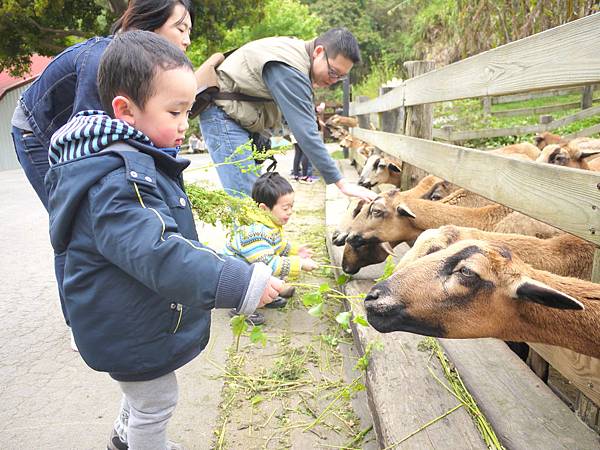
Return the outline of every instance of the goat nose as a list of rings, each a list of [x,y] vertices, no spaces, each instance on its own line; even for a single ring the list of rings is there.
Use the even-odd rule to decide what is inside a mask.
[[[359,247],[364,244],[364,240],[360,235],[356,234],[349,234],[346,238],[346,243],[347,243],[354,247]]]
[[[380,290],[378,289],[372,289],[367,295],[364,300],[365,302],[378,299],[380,295]]]

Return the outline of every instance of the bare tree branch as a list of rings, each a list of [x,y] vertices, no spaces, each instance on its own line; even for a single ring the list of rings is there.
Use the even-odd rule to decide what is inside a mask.
[[[89,34],[79,30],[73,30],[55,29],[44,27],[39,24],[33,19],[31,17],[27,17],[27,20],[36,27],[39,31],[50,34],[54,35],[56,37],[64,37],[71,36],[88,37]]]

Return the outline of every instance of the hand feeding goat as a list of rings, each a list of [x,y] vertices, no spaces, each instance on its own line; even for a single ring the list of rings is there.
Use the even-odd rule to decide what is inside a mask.
[[[445,338],[475,338],[492,337],[510,341],[536,342],[561,346],[600,359],[600,285],[574,278],[563,277],[533,268],[522,261],[507,248],[492,242],[472,240],[464,240],[456,243],[445,249],[420,258],[395,273],[388,279],[373,286],[365,299],[368,322],[379,332],[403,331]]]

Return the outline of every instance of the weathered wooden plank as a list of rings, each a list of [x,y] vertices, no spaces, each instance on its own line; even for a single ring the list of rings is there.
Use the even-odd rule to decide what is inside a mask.
[[[449,141],[462,141],[474,139],[491,138],[493,137],[519,135],[535,133],[551,130],[573,123],[580,120],[600,114],[600,106],[596,106],[556,120],[545,124],[528,125],[509,128],[495,129],[488,129],[464,131],[455,131],[452,129],[434,129],[433,137]]]
[[[568,349],[537,343],[528,344],[553,367],[558,371],[591,400],[597,404],[595,405],[600,405],[600,360],[592,357],[580,354]]]
[[[514,94],[493,97],[491,98],[492,104],[499,104],[517,102],[548,97],[553,97],[576,93],[581,93],[583,88],[581,87],[573,87],[575,88],[558,89],[548,90],[528,93]]]
[[[413,79],[405,81],[405,106],[489,95],[497,95],[600,82],[600,35],[600,14],[597,13],[526,38],[505,45],[466,59]]]
[[[357,326],[354,331],[363,350],[369,342],[380,341],[384,347],[383,351],[373,351],[366,375],[368,395],[372,408],[373,420],[380,448],[409,449],[483,449],[487,448],[466,410],[461,407],[444,418],[424,429],[399,445],[394,445],[424,425],[455,407],[460,403],[434,379],[427,367],[431,367],[434,373],[443,381],[444,375],[436,359],[430,360],[429,353],[417,350],[418,344],[423,340],[423,336],[402,332],[386,334],[380,334],[370,327]],[[373,281],[362,280],[352,282],[346,285],[346,294],[355,295],[368,291]],[[363,310],[358,314],[366,314]]]
[[[593,134],[600,133],[600,124],[596,124],[596,125],[591,126],[574,133],[565,136],[566,139],[573,139],[579,137],[584,137],[589,136]]]
[[[529,116],[534,115],[547,114],[552,112],[561,111],[572,109],[580,108],[582,102],[578,101],[578,102],[565,103],[552,105],[527,108],[512,109],[508,110],[491,112],[491,115],[497,117]],[[600,99],[594,99],[592,102],[599,103]]]
[[[455,364],[465,384],[505,447],[512,450],[549,449],[595,449],[600,448],[598,435],[585,426],[565,404],[501,341],[492,339],[454,340],[448,339],[439,339],[451,361]]]
[[[387,111],[401,107],[404,101],[404,85],[403,83],[383,95],[365,102],[358,103],[353,101],[350,105],[350,115],[359,115]]]
[[[351,131],[353,135],[400,159],[492,200],[503,204],[596,244],[600,244],[600,173],[511,159],[481,151],[389,133],[353,128]]]

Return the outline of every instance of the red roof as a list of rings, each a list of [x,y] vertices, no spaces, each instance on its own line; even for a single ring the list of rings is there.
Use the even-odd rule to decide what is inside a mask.
[[[21,77],[14,77],[9,74],[7,70],[0,73],[0,100],[5,94],[5,93],[13,89],[28,83],[37,77],[46,67],[53,58],[38,55],[36,54],[31,57],[31,64],[29,73],[28,73]]]

